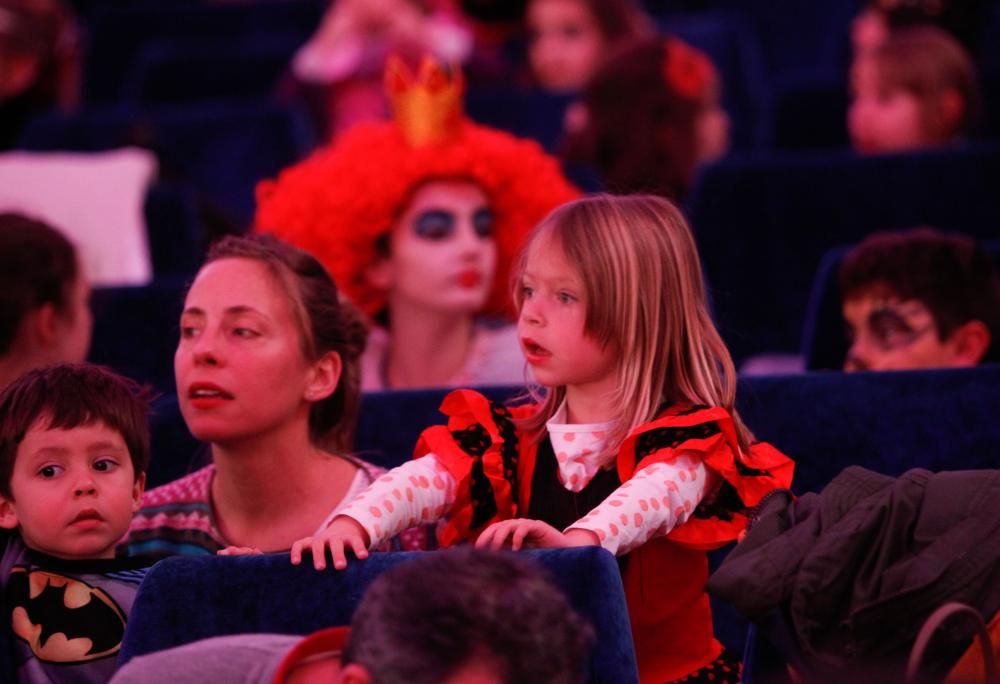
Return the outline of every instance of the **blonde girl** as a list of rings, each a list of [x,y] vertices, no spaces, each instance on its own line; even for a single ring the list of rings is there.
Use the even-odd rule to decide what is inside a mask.
[[[732,361],[708,314],[698,256],[690,230],[675,205],[653,196],[616,197],[600,195],[574,201],[553,211],[533,233],[516,270],[515,298],[521,347],[539,385],[528,404],[501,408],[468,389],[450,393],[441,406],[449,425],[427,429],[419,439],[414,460],[388,473],[337,516],[326,531],[293,544],[292,563],[300,563],[303,550],[311,551],[315,568],[323,569],[327,547],[337,568],[345,567],[345,547],[364,559],[368,549],[408,526],[445,518],[439,540],[446,545],[469,539],[481,547],[512,548],[600,545],[623,558],[623,576],[642,682],[665,682],[691,675],[715,682],[737,681],[739,665],[713,637],[709,601],[702,588],[707,578],[706,551],[734,540],[746,525],[745,511],[771,489],[790,485],[793,463],[774,448],[754,440],[735,412],[735,374]]]

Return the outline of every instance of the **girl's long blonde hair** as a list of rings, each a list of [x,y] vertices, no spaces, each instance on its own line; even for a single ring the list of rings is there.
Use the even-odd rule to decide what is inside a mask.
[[[533,232],[515,270],[514,300],[519,310],[523,299],[518,285],[531,249],[542,242],[561,248],[583,282],[586,299],[585,332],[602,345],[617,351],[619,381],[610,403],[620,411],[607,438],[608,451],[615,451],[631,430],[655,418],[665,404],[702,405],[725,408],[734,418],[740,449],[745,451],[754,437],[735,412],[736,373],[733,361],[709,314],[699,257],[692,233],[678,207],[663,198],[647,195],[617,196],[598,194],[572,201],[552,211]],[[565,388],[556,386],[543,393],[532,390],[541,403],[540,410],[522,423],[529,433],[540,437],[565,397]]]

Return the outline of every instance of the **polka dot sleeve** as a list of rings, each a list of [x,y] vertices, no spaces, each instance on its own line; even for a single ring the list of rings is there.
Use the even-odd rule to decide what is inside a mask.
[[[357,521],[367,532],[371,541],[369,548],[375,548],[408,528],[437,521],[452,507],[456,497],[456,481],[433,454],[428,454],[391,470],[379,478],[341,511],[339,515],[346,515]]]
[[[697,455],[681,453],[670,463],[657,462],[643,468],[616,490],[597,507],[566,529],[586,529],[596,534],[602,546],[616,555],[623,555],[653,538],[667,535],[672,529],[686,522],[707,491],[708,471]]]

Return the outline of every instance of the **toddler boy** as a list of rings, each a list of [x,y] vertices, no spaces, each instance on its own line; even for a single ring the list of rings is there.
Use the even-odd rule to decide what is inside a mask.
[[[3,590],[2,630],[15,636],[15,664],[20,682],[106,682],[114,672],[126,621],[146,560],[115,558],[115,551],[140,503],[149,459],[148,396],[137,384],[100,367],[86,364],[63,364],[32,370],[9,385],[0,396],[0,585]]]

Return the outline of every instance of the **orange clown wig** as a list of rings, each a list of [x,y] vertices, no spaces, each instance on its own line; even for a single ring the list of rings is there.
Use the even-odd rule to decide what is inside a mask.
[[[512,262],[532,228],[552,209],[580,194],[564,177],[556,160],[545,153],[538,144],[471,122],[461,111],[462,78],[459,72],[451,73],[426,59],[415,79],[400,61],[390,60],[385,81],[395,115],[392,122],[358,125],[305,160],[281,172],[276,180],[264,181],[257,188],[256,230],[273,234],[315,255],[325,266],[343,292],[370,317],[384,311],[388,293],[371,285],[366,273],[381,255],[377,243],[393,229],[414,191],[426,182],[440,180],[467,180],[479,186],[487,195],[496,218],[494,233],[498,251],[497,272],[484,313],[506,315],[511,313],[509,274]]]

